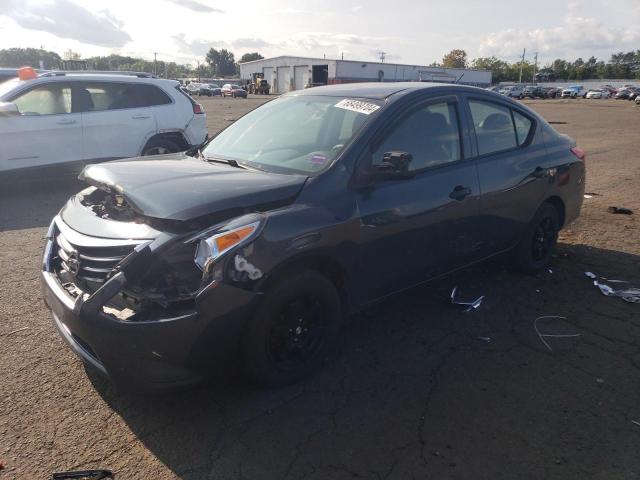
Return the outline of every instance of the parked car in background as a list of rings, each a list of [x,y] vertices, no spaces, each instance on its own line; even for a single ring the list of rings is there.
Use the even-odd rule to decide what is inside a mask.
[[[201,107],[181,90],[178,81],[152,78],[145,74],[121,74],[54,72],[39,76],[31,68],[21,77],[0,84],[0,173],[57,164],[67,164],[182,151],[204,142],[207,135],[205,114]]]
[[[239,97],[243,98],[247,98],[247,91],[240,86],[235,84],[225,84],[221,89],[222,96],[225,97],[229,96],[234,98]]]
[[[154,390],[185,386],[241,368],[252,380],[263,385],[280,385],[298,381],[319,368],[338,337],[346,317],[383,298],[508,251],[516,267],[529,274],[541,271],[552,256],[559,231],[579,216],[584,194],[585,155],[568,136],[559,134],[536,111],[503,96],[472,87],[413,82],[324,86],[293,92],[266,103],[229,125],[191,157],[184,154],[87,166],[80,177],[91,186],[71,198],[49,226],[41,271],[43,294],[60,335],[85,363],[124,389]]]
[[[541,87],[537,86],[526,86],[528,87],[524,87],[522,94],[523,99],[524,98],[546,98],[545,92]]]
[[[630,98],[629,97],[631,90],[627,87],[628,88],[619,89],[614,98],[618,100],[622,99],[626,100]]]
[[[220,86],[216,84],[209,84],[209,87],[211,92],[211,96],[220,96],[222,95]]]
[[[546,98],[555,98],[560,95],[561,91],[562,90],[556,87],[543,87],[544,93]]]
[[[486,90],[496,93],[499,93],[501,89],[501,87],[497,86],[489,86],[491,87],[487,87]]]
[[[608,91],[603,89],[604,90],[595,89],[593,90],[589,90],[584,98],[589,99],[605,99],[610,97],[610,95]]]
[[[521,86],[509,86],[504,88],[499,92],[502,94],[507,96],[508,97],[521,99],[524,97],[523,92],[524,88]]]
[[[200,91],[200,88],[201,84],[197,82],[190,82],[186,87],[187,90],[190,95],[198,95]]]
[[[15,68],[0,68],[0,83],[5,82],[3,81],[9,80],[18,76],[17,69]]]
[[[563,89],[561,94],[561,98],[570,98],[575,99],[579,97],[577,96],[581,96],[581,95],[583,88],[582,86],[571,86]]]
[[[631,87],[629,90],[628,100],[635,100],[640,92],[640,88],[638,87]]]

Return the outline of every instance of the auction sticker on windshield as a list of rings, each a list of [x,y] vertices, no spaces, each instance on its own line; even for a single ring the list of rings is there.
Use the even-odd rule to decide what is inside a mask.
[[[372,103],[357,100],[345,99],[336,104],[335,107],[357,112],[367,115],[373,113],[381,107]]]

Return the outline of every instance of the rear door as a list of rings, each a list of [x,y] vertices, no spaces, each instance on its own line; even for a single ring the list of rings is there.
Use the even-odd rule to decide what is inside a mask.
[[[17,105],[20,115],[0,117],[0,171],[78,161],[83,159],[81,114],[73,113],[71,86],[67,83],[59,82],[51,82],[35,86],[7,100]]]
[[[85,157],[89,160],[96,159],[108,159],[139,156],[146,142],[157,130],[153,108],[150,104],[143,84],[129,82],[83,81],[75,84],[74,94],[82,112],[83,144]]]
[[[534,117],[508,102],[502,102],[498,99],[482,97],[467,97],[468,114],[475,134],[478,170],[482,195],[481,207],[483,240],[487,255],[505,250],[517,244],[525,226],[543,200],[549,187],[549,177],[547,153],[541,132]]]
[[[411,154],[409,169],[416,174],[411,178],[377,181],[369,188],[357,193],[356,199],[361,219],[362,246],[359,265],[365,298],[371,300],[424,281],[467,264],[478,258],[480,234],[477,225],[480,202],[480,191],[475,161],[468,158],[459,112],[460,106],[456,96],[447,96],[412,105],[409,111],[390,124],[382,138],[371,146],[371,169],[382,162],[386,152],[399,151]]]

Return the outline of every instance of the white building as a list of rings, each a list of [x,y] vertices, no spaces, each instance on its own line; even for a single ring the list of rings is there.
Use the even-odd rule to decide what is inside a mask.
[[[492,78],[491,70],[462,69],[400,64],[331,59],[323,59],[287,56],[280,56],[275,58],[257,60],[240,64],[240,76],[243,83],[252,79],[254,74],[261,74],[271,86],[271,93],[283,93],[304,88],[308,85],[320,85],[346,83],[380,81],[390,82],[399,81],[419,81],[455,83],[478,86],[490,86]]]

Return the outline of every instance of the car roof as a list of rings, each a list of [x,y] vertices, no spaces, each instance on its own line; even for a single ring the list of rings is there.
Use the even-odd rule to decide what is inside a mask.
[[[375,99],[384,99],[400,92],[428,90],[439,87],[447,87],[465,89],[472,89],[477,88],[460,85],[445,83],[417,82],[369,82],[367,83],[357,83],[321,86],[291,92],[286,95],[305,95],[326,96],[349,97],[357,97]]]

